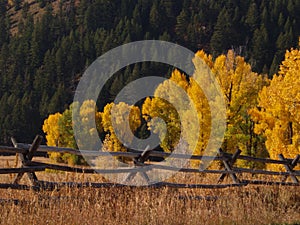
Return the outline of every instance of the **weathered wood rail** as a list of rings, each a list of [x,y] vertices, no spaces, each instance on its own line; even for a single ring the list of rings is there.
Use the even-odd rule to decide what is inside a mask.
[[[127,185],[111,183],[84,183],[64,182],[58,183],[43,181],[39,180],[35,173],[49,169],[68,172],[91,174],[95,173],[106,174],[118,174],[123,173],[128,175],[125,180],[127,182],[133,179],[139,173],[147,182],[149,187],[159,187],[164,186],[180,188],[221,188],[251,185],[291,185],[300,186],[298,178],[300,175],[300,171],[294,169],[300,162],[300,154],[293,159],[288,159],[279,154],[279,160],[250,157],[242,155],[239,149],[233,154],[224,153],[220,148],[218,156],[203,156],[179,154],[174,154],[149,150],[147,149],[143,152],[112,152],[90,151],[80,151],[73,149],[52,147],[40,145],[42,140],[42,136],[36,136],[32,144],[17,143],[15,139],[11,139],[14,147],[0,146],[0,153],[6,153],[17,154],[21,163],[21,167],[15,168],[0,168],[0,174],[16,174],[14,181],[10,184],[0,184],[0,188],[25,189],[34,189],[38,190],[42,189],[51,190],[62,187],[93,187],[97,188],[104,187],[121,187]],[[42,152],[44,153],[49,152],[68,153],[77,155],[94,156],[110,156],[131,158],[133,162],[132,168],[104,169],[99,169],[72,167],[65,165],[50,164],[33,161],[35,155]],[[221,174],[216,184],[185,184],[161,182],[153,184],[152,185],[146,172],[154,169],[156,170],[175,171],[187,173],[210,174]],[[186,168],[179,168],[163,165],[156,163],[146,162],[151,156],[158,157],[179,159],[208,160],[221,161],[225,169],[217,170]],[[274,164],[281,165],[285,168],[286,172],[272,171],[257,169],[240,168],[233,166],[238,159],[253,162],[258,162],[266,164]],[[238,177],[243,174],[250,174],[254,175],[259,174],[267,176],[278,177],[282,179],[280,181],[260,180],[243,180]],[[26,173],[32,185],[21,185],[20,181]],[[225,184],[221,184],[228,175],[232,179],[232,183]],[[291,180],[288,182],[288,177]]]

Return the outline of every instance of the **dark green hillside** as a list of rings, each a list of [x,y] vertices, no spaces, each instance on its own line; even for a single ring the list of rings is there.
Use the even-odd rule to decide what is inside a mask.
[[[218,0],[214,1],[202,0],[118,0],[46,1],[14,1],[0,0],[0,143],[10,143],[9,137],[14,136],[21,141],[30,142],[37,133],[41,133],[41,126],[44,119],[51,113],[64,110],[72,100],[74,91],[83,72],[96,58],[111,49],[127,42],[148,39],[156,39],[174,42],[184,46],[194,51],[202,49],[216,56],[231,49],[245,57],[252,65],[255,71],[262,73],[268,73],[270,77],[276,72],[286,49],[297,45],[300,34],[300,0]],[[168,68],[152,63],[145,63],[126,68],[115,76],[116,80],[111,80],[101,95],[102,105],[111,100],[121,87],[126,83],[141,76],[156,75],[168,75]]]

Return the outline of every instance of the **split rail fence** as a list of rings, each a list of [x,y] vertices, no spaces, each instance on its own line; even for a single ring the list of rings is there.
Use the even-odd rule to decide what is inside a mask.
[[[282,155],[278,156],[278,160],[263,158],[259,158],[241,155],[241,150],[238,149],[234,154],[229,154],[224,152],[220,149],[217,157],[179,154],[173,154],[145,149],[143,152],[110,152],[110,156],[131,158],[133,162],[132,168],[105,169],[97,170],[97,173],[104,174],[120,174],[118,173],[128,174],[125,181],[130,181],[139,173],[148,183],[147,187],[160,187],[165,186],[179,188],[221,188],[251,185],[287,185],[300,186],[299,178],[300,176],[300,171],[294,168],[300,163],[300,154],[293,159],[286,158]],[[55,152],[62,153],[68,153],[78,155],[100,156],[106,157],[108,152],[94,151],[80,151],[68,148],[61,148],[45,146],[41,145],[42,140],[42,136],[36,136],[32,144],[17,143],[15,139],[12,139],[14,147],[0,146],[0,154],[6,153],[17,154],[22,166],[15,168],[0,168],[0,174],[16,174],[12,183],[0,183],[0,188],[48,190],[57,189],[63,187],[93,187],[97,188],[104,187],[118,187],[126,185],[111,183],[85,183],[63,182],[59,183],[55,182],[42,181],[37,178],[36,172],[46,171],[48,169],[60,171],[89,174],[94,174],[95,170],[91,168],[83,168],[39,162],[34,161],[34,156],[39,153]],[[176,171],[184,173],[211,174],[220,174],[216,184],[186,184],[162,182],[151,184],[146,172],[152,169],[170,171]],[[203,170],[191,168],[179,168],[148,162],[149,157],[160,157],[164,158],[168,157],[176,159],[209,160],[220,161],[223,165],[225,169],[215,170],[207,169]],[[236,160],[244,160],[250,162],[257,162],[267,164],[273,164],[282,165],[286,171],[282,172],[258,169],[240,168],[235,166]],[[243,174],[262,175],[272,178],[263,180],[251,180],[239,179]],[[20,184],[21,179],[26,173],[31,183],[30,185],[24,185]],[[223,183],[227,176],[233,181],[228,183]]]

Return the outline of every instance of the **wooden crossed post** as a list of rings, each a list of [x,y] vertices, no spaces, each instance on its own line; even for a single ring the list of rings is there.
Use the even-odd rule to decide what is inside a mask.
[[[144,164],[145,161],[147,161],[152,150],[151,151],[149,144],[145,149],[139,156],[134,158],[134,167],[138,167]],[[126,178],[124,181],[125,183],[130,181],[136,176],[138,172],[131,172]],[[143,171],[139,171],[139,172],[143,178],[147,181],[148,185],[150,182],[150,180],[147,174]]]
[[[237,150],[231,157],[227,157],[223,151],[221,150],[223,149],[219,149],[218,151],[220,156],[223,157],[227,158],[223,160],[222,161],[224,165],[226,171],[233,171],[232,168],[232,167],[236,161],[238,157],[241,153],[241,151],[242,150],[238,149]],[[239,184],[240,182],[235,173],[230,173],[230,175],[235,184]],[[221,175],[218,181],[218,183],[221,183],[228,174],[225,174],[225,173]]]
[[[292,174],[294,171],[294,166],[295,168],[297,164],[300,159],[300,155],[297,155],[295,159],[291,161],[287,160],[282,154],[279,154],[278,156],[280,160],[288,162],[288,164],[284,164],[284,166],[286,170],[290,175],[285,175],[283,179],[282,178],[282,182],[285,182],[286,181],[288,177],[292,177],[291,178],[293,182],[293,183],[298,184],[299,184],[299,179],[298,181],[297,177]]]
[[[32,158],[33,158],[34,154],[37,150],[40,145],[43,138],[42,136],[38,135],[37,135],[34,140],[27,153],[18,153],[19,158],[22,164],[22,168],[26,168],[29,166],[30,166]],[[28,177],[33,185],[36,185],[38,181],[36,174],[33,172],[27,172]],[[24,174],[24,172],[19,172],[21,173],[18,173],[13,182],[13,184],[19,184],[19,182],[23,176]],[[11,138],[12,142],[15,148],[21,147],[23,147],[19,145],[14,138]]]

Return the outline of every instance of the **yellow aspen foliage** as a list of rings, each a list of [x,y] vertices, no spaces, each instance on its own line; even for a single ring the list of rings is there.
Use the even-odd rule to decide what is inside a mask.
[[[207,54],[202,50],[198,51],[195,55],[197,57],[198,57],[204,61],[208,66],[208,67],[212,69],[214,65],[212,55]]]
[[[268,81],[266,77],[253,72],[250,65],[246,63],[243,57],[235,55],[234,51],[229,51],[227,55],[218,56],[214,62],[212,56],[207,54],[203,51],[196,52],[196,57],[200,57],[203,60],[194,60],[194,64],[196,69],[193,76],[187,79],[185,75],[176,70],[172,74],[170,80],[174,82],[183,90],[187,92],[190,102],[184,102],[178,94],[173,85],[166,81],[157,87],[153,98],[147,98],[143,105],[142,112],[143,116],[147,121],[153,118],[158,117],[165,121],[165,126],[162,124],[154,126],[150,123],[149,125],[153,132],[158,133],[163,129],[167,129],[166,134],[161,145],[165,151],[172,151],[179,139],[181,133],[185,140],[188,144],[197,139],[197,144],[193,154],[202,154],[206,147],[211,133],[211,106],[215,111],[218,110],[218,105],[222,100],[214,96],[209,102],[199,84],[208,89],[215,88],[209,82],[205,73],[209,71],[200,71],[210,69],[221,86],[227,108],[227,112],[221,111],[227,115],[225,138],[224,143],[222,147],[224,151],[233,153],[238,146],[246,155],[263,155],[266,153],[260,137],[254,131],[254,123],[251,119],[248,111],[252,108],[256,106],[258,93]],[[195,106],[197,117],[192,117],[194,112],[187,110],[191,103]],[[182,126],[189,124],[189,130],[186,134],[181,130]],[[182,109],[185,108],[184,112],[178,112],[176,105],[183,106]],[[202,65],[203,63],[207,64],[208,68]],[[208,93],[213,93],[210,89]],[[176,102],[175,105],[170,104]],[[179,113],[182,118],[179,118]]]
[[[185,75],[178,70],[176,68],[172,73],[171,78],[170,76],[170,80],[174,82],[178,85],[184,90],[187,91],[189,84],[189,82],[187,80]]]
[[[126,151],[126,147],[121,143],[126,143],[130,144],[132,140],[134,132],[140,127],[141,123],[141,119],[140,112],[139,108],[135,106],[131,106],[123,102],[121,102],[116,105],[115,103],[111,103],[105,106],[104,110],[102,114],[102,123],[103,129],[107,134],[104,142],[103,151]],[[129,118],[129,123],[128,121]]]
[[[258,107],[254,108],[251,112],[252,117],[257,123],[255,127],[255,133],[262,134],[266,137],[266,146],[271,158],[278,159],[278,154],[282,154],[287,158],[293,158],[300,153],[299,146],[300,148],[300,117],[299,113],[300,107],[300,96],[299,92],[300,88],[299,70],[300,66],[300,53],[299,49],[292,49],[286,52],[284,61],[282,63],[278,75],[274,75],[269,86],[263,88],[259,95],[259,100]],[[283,170],[282,166],[269,165],[269,168]]]
[[[142,108],[142,112],[144,119],[149,122],[147,124],[149,128],[153,133],[158,134],[161,141],[161,147],[167,152],[171,152],[178,142],[180,137],[180,122],[178,114],[175,108],[167,101],[161,98],[147,98],[144,103]],[[156,120],[158,118],[162,119],[164,122]]]
[[[173,70],[170,80],[167,80],[160,84],[155,91],[153,98],[148,97],[145,101],[142,107],[142,111],[143,117],[148,123],[148,127],[153,133],[158,134],[161,141],[161,147],[167,152],[172,152],[180,139],[181,131],[181,122],[179,117],[179,113],[186,109],[189,103],[182,95],[182,91],[186,92],[189,84],[187,80],[185,75],[181,73],[177,70]],[[158,117],[161,120],[157,120]]]
[[[259,136],[254,133],[254,123],[251,119],[248,111],[256,105],[259,91],[268,83],[267,78],[252,71],[250,64],[246,63],[243,57],[237,55],[230,49],[226,55],[221,55],[214,61],[212,60],[212,56],[206,54],[202,51],[197,52],[196,56],[200,57],[211,69],[222,90],[227,108],[226,115],[227,119],[226,123],[227,127],[222,147],[224,151],[233,153],[237,147],[241,149],[245,155],[264,155],[265,151]],[[202,120],[201,122],[204,128],[210,128],[210,110],[208,103],[199,87],[194,87],[192,78],[190,84],[190,89],[189,93],[198,108],[199,115]],[[209,134],[209,130],[207,129],[203,133],[202,148],[205,147],[205,139],[207,143]],[[197,79],[198,83],[200,82],[201,76],[194,74],[193,79]],[[212,105],[217,104],[217,100],[214,102],[210,102],[211,107]],[[211,88],[208,84],[205,88]]]
[[[74,135],[72,117],[72,111],[79,109],[80,111],[80,118],[82,127],[80,129],[81,132],[86,132],[91,139],[91,140],[99,138],[97,130],[103,131],[102,130],[101,119],[101,113],[96,111],[96,102],[89,100],[87,100],[79,107],[79,103],[76,102],[71,104],[62,114],[58,113],[51,115],[44,121],[43,130],[46,134],[47,146],[65,147],[77,149],[77,144]],[[85,162],[83,158],[75,155],[58,153],[53,152],[49,152],[50,158],[56,162],[62,162],[67,163],[72,165],[77,164],[84,164]],[[90,120],[92,113],[96,113],[95,117],[97,129],[93,129],[87,130],[85,128],[87,124],[91,122]],[[82,140],[76,140],[80,142]]]
[[[87,100],[85,101],[84,101],[80,108],[80,115],[82,122],[88,122],[89,120],[92,116],[92,114],[95,114],[96,108],[96,102],[93,100]]]
[[[72,115],[72,110],[76,109],[77,108],[79,104],[77,103],[72,103],[69,107],[69,108],[64,111],[61,118],[59,119],[58,123],[61,136],[60,142],[59,145],[61,147],[66,147],[76,149],[77,147],[76,142],[74,136],[73,128]]]
[[[96,102],[93,100],[85,100],[80,107],[79,112],[81,122],[80,123],[81,127],[79,132],[83,132],[85,134],[86,140],[78,140],[77,141],[82,143],[82,141],[84,141],[84,147],[89,150],[98,150],[95,147],[96,140],[100,139],[99,138],[98,131],[99,133],[103,132],[102,124],[102,115],[97,109]]]
[[[184,135],[186,138],[188,143],[189,143],[193,140],[198,139],[197,144],[197,145],[193,154],[200,155],[201,155],[206,147],[208,141],[210,136],[211,120],[211,116],[209,104],[207,99],[201,88],[200,88],[198,84],[193,77],[191,78],[190,79],[190,84],[188,90],[187,90],[190,97],[193,103],[196,108],[198,121],[191,123],[196,125],[195,126],[191,126],[192,128],[189,132],[189,133]],[[190,111],[186,111],[186,118],[181,122],[185,123],[189,123],[191,122],[188,118],[192,118],[190,114],[193,113]],[[197,124],[198,126],[199,124],[200,128],[198,131],[198,129]]]
[[[54,113],[56,114],[51,115],[45,120],[42,128],[46,135],[47,145],[50,146],[59,147],[61,146],[62,138],[61,130],[59,126],[59,121],[62,117],[62,114],[58,113]],[[47,153],[49,154],[50,159],[56,162],[62,162],[61,157],[62,157],[62,153],[52,152]]]
[[[80,108],[80,116],[82,123],[85,123],[90,122],[91,118],[93,118],[93,114],[95,118],[95,120],[97,127],[98,132],[102,132],[103,128],[97,126],[101,125],[101,120],[102,120],[101,116],[101,112],[98,112],[97,105],[96,107],[96,102],[93,100],[88,100],[84,101]],[[99,131],[98,129],[99,127]]]
[[[60,136],[61,136],[59,127],[58,122],[59,120],[62,116],[62,114],[58,113],[54,113],[56,114],[51,115],[45,120],[42,128],[43,130],[46,134],[47,145],[50,146],[59,146],[59,144]]]
[[[148,126],[152,131],[154,133],[159,134],[161,142],[160,146],[162,147],[165,152],[173,152],[178,146],[187,148],[179,151],[183,152],[187,151],[191,154],[201,154],[206,147],[210,134],[210,122],[211,117],[208,102],[203,92],[199,86],[195,79],[197,76],[190,77],[188,81],[187,76],[177,70],[174,70],[169,80],[166,81],[159,85],[155,91],[153,98],[147,98],[142,107],[142,113],[145,120],[148,121]],[[162,122],[156,123],[156,118],[160,118]],[[197,166],[193,162],[191,166]],[[194,67],[198,68],[197,63]],[[206,58],[211,59],[211,57]]]
[[[258,156],[264,156],[266,153],[259,136],[254,133],[254,123],[251,119],[248,111],[257,105],[257,99],[259,91],[266,85],[268,81],[267,78],[262,75],[252,72],[250,64],[246,63],[243,57],[235,55],[234,51],[230,50],[227,55],[220,55],[215,61],[213,69],[212,69],[221,86],[227,106],[227,130],[225,134],[223,148],[224,151],[233,153],[237,147],[240,148],[245,155]]]

